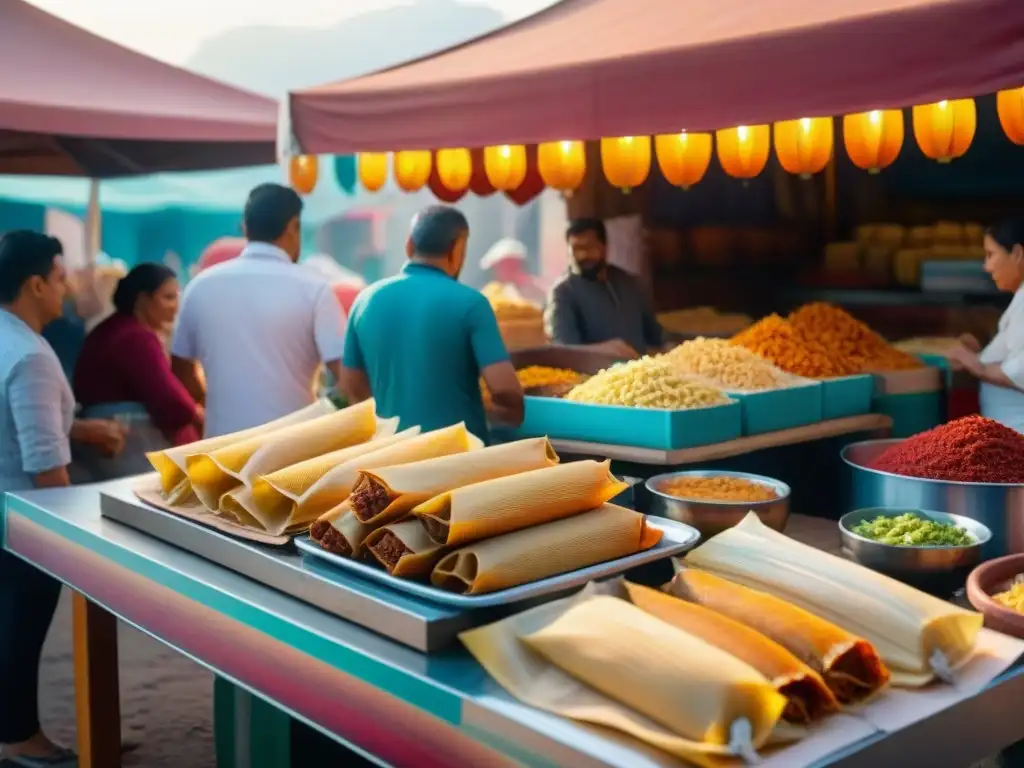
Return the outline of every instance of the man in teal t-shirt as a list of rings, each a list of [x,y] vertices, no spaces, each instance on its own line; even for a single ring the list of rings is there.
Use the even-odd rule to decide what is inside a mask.
[[[430,206],[415,216],[406,249],[409,260],[398,276],[378,282],[361,292],[351,309],[344,350],[341,388],[352,403],[374,396],[379,417],[400,417],[401,429],[419,425],[425,432],[463,422],[469,430],[486,442],[489,436],[479,383],[482,376],[492,396],[491,420],[516,427],[523,421],[524,397],[489,302],[481,293],[457,281],[465,259],[469,228],[467,220],[455,207]]]

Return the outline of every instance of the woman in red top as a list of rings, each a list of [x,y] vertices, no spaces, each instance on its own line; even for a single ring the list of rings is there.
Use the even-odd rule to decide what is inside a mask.
[[[101,323],[87,336],[75,368],[74,391],[85,418],[114,418],[130,428],[125,448],[118,460],[104,460],[94,455],[75,456],[86,465],[93,481],[150,471],[144,453],[199,440],[204,412],[172,373],[168,356],[160,336],[173,324],[178,310],[179,286],[175,273],[161,264],[144,263],[133,268],[119,283],[113,297],[115,313]]]

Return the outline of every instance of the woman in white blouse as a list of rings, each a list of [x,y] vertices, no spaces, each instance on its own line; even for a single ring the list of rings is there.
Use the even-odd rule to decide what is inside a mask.
[[[997,334],[983,350],[973,336],[961,336],[961,344],[949,354],[953,366],[967,371],[979,380],[981,414],[1024,433],[1024,288],[1024,217],[1016,217],[1002,222],[988,230],[985,237],[985,268],[1001,291],[1014,294],[1009,306],[1000,319]]]

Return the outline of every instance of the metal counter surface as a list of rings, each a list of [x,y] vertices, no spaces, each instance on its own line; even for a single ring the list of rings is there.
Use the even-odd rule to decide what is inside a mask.
[[[626,746],[600,732],[534,710],[511,699],[461,648],[435,654],[422,654],[257,583],[234,572],[100,516],[98,486],[34,491],[7,496],[6,548],[70,585],[107,610],[290,714],[371,755],[382,764],[404,766],[492,766],[507,765],[653,768],[677,763]],[[972,700],[889,737],[877,735],[819,764],[845,766],[912,765],[926,757],[929,767],[960,768],[1024,737],[1024,727],[1015,704],[1024,698],[1024,667],[1017,666]]]

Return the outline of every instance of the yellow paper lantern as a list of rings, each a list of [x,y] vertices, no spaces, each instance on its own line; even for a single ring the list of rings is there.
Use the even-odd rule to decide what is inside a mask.
[[[435,159],[437,166],[437,175],[442,185],[452,192],[460,192],[468,188],[472,174],[472,162],[470,151],[465,148],[438,149]]]
[[[766,125],[756,125],[752,126],[739,126],[717,131],[715,136],[717,153],[720,163],[727,174],[740,179],[748,179],[756,177],[766,166],[770,148],[770,127]]]
[[[1024,87],[1001,91],[997,95],[997,111],[1001,125],[1008,138],[1015,144],[1024,145]]]
[[[773,133],[775,151],[781,165],[787,172],[807,178],[823,170],[832,157],[834,140],[833,135],[833,122],[831,117],[821,117],[775,122]]]
[[[659,135],[655,137],[655,151],[659,167],[664,177],[671,185],[688,188],[702,179],[709,166],[712,153],[712,135],[707,133],[690,134],[685,131],[675,134]]]
[[[901,110],[873,110],[871,111],[846,115],[843,119],[843,138],[847,153],[854,165],[873,174],[877,173],[892,164],[900,152],[904,138],[904,118]]]
[[[543,181],[548,186],[561,191],[570,191],[576,189],[584,180],[586,169],[585,145],[580,141],[560,141],[543,143],[538,146],[538,170]]]
[[[387,153],[370,152],[372,153],[360,153],[357,157],[357,171],[360,182],[365,189],[371,192],[379,191],[386,183],[388,171],[388,157]]]
[[[511,191],[519,188],[525,179],[527,172],[527,157],[526,148],[522,145],[502,145],[498,146],[489,146],[484,149],[484,166],[487,179],[494,188],[499,191]]]
[[[600,148],[602,164],[605,176],[611,185],[627,191],[643,184],[649,174],[651,163],[651,142],[649,136],[625,136],[625,137],[601,138]]]
[[[311,193],[315,188],[318,178],[318,158],[314,155],[299,155],[290,158],[289,169],[289,181],[292,187],[300,194],[306,195]]]
[[[410,192],[418,191],[426,184],[429,179],[432,167],[432,153],[428,150],[397,151],[393,156],[393,171],[396,182],[403,191]]]
[[[931,104],[913,106],[913,129],[916,140],[922,151],[929,158],[945,163],[962,156],[969,148],[976,130],[976,107],[973,99],[959,99],[955,100],[944,100]]]

